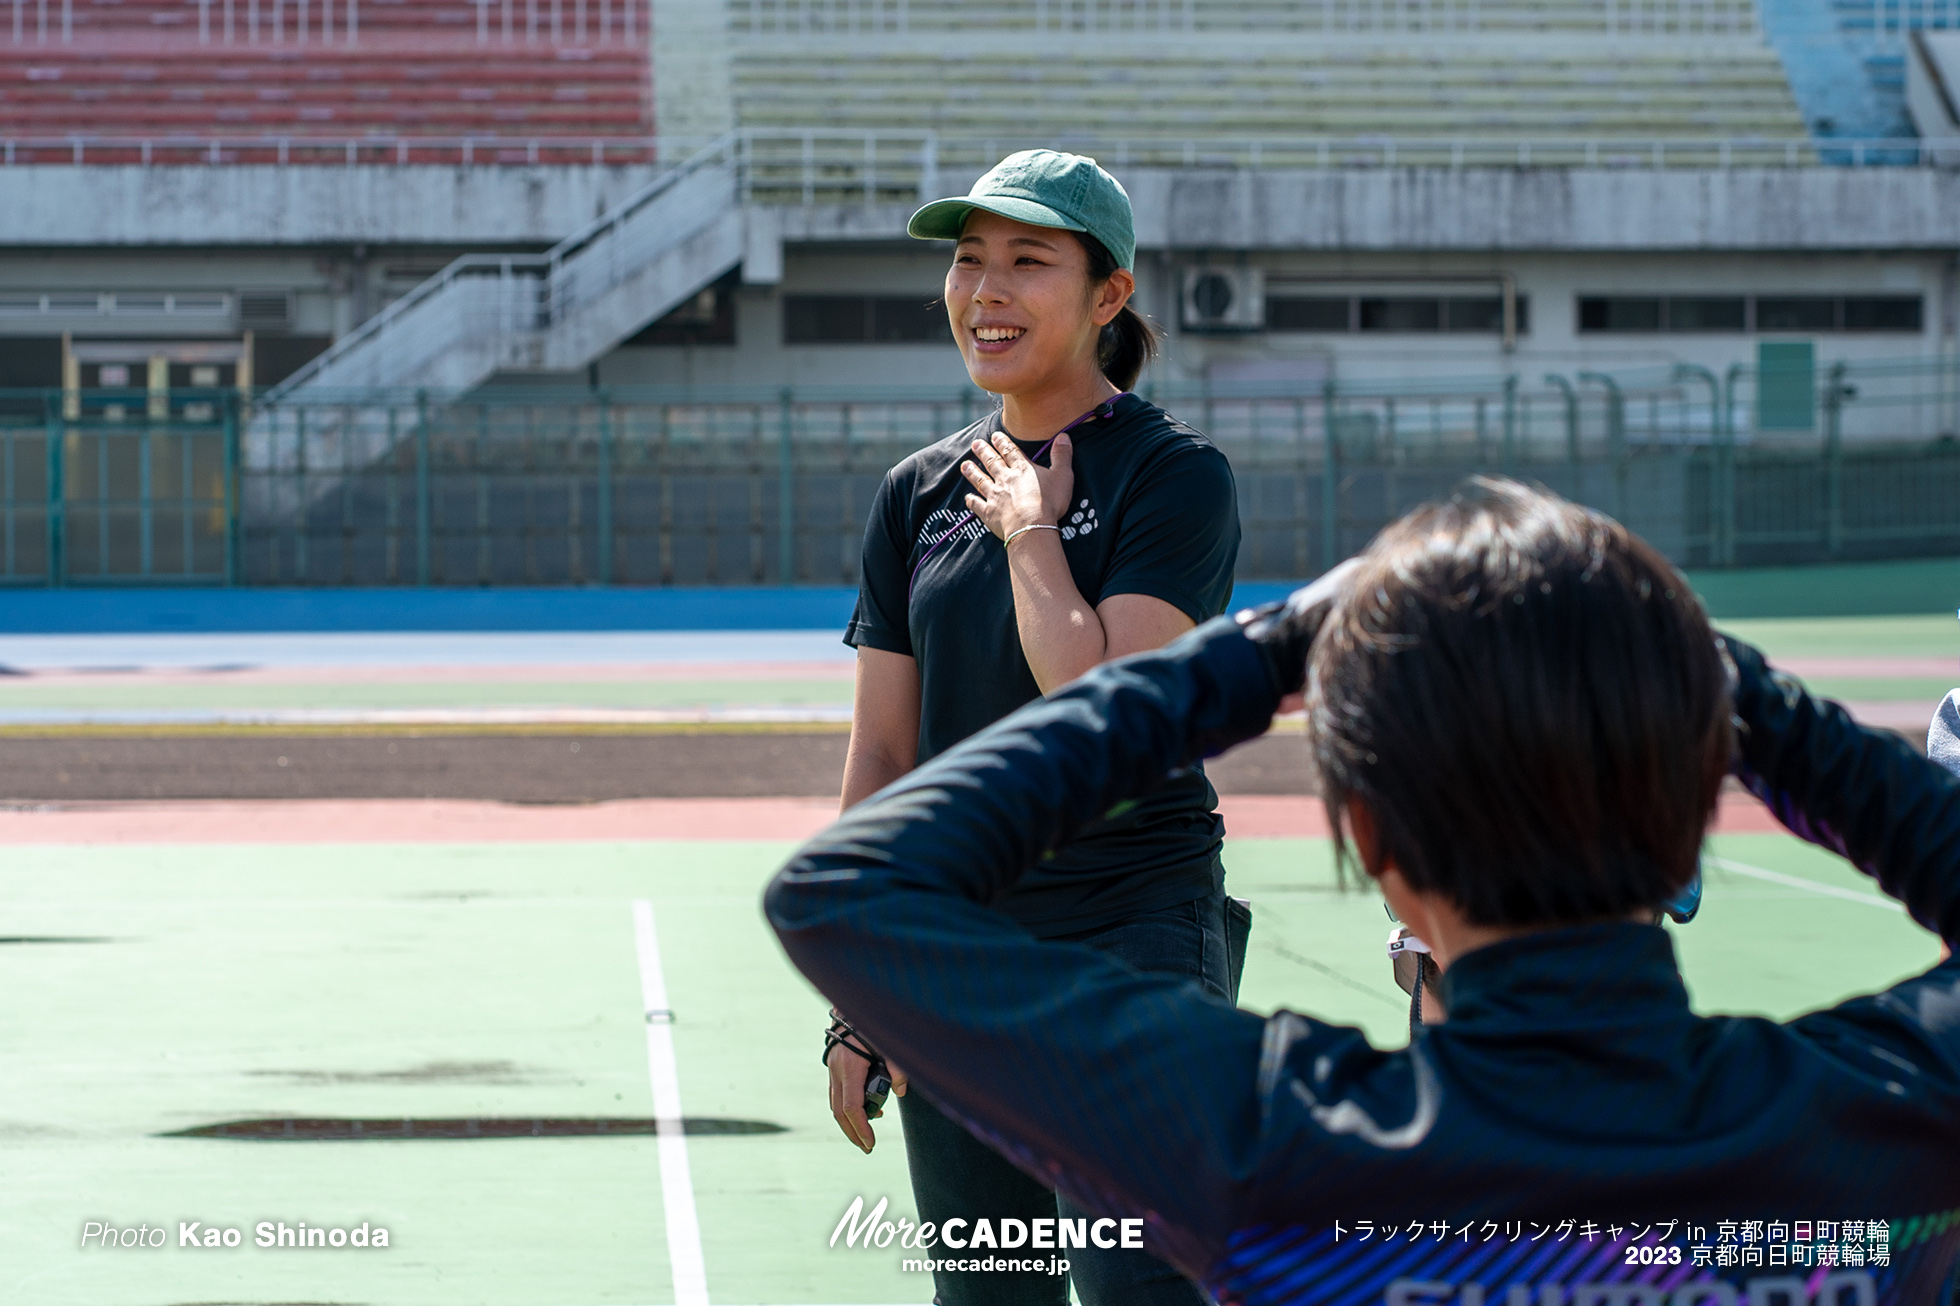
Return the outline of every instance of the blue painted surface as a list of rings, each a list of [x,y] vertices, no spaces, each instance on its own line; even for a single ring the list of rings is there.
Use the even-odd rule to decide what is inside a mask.
[[[1228,610],[1234,611],[1284,599],[1296,589],[1310,582],[1303,581],[1242,581],[1235,584]]]
[[[1766,37],[1778,54],[1805,122],[1815,139],[1873,139],[1914,136],[1903,102],[1902,62],[1896,52],[1878,49],[1872,39],[1874,0],[1759,0],[1759,13]],[[1922,24],[1917,12],[1908,15],[1914,27]],[[1826,154],[1826,162],[1843,161]]]
[[[498,588],[472,589],[132,589],[0,590],[0,635],[366,632],[816,631],[840,636],[855,606],[856,589],[840,587],[646,589]],[[1688,577],[1717,619],[1780,616],[1860,616],[1951,611],[1960,592],[1960,558],[1942,558],[1831,566],[1691,572]],[[1308,580],[1238,581],[1228,611],[1281,600]]]
[[[841,632],[853,612],[857,591],[844,587],[786,588],[588,589],[546,588],[424,589],[277,589],[243,588],[0,590],[0,634],[61,634],[265,632],[617,631],[814,630]],[[1282,598],[1303,582],[1246,582],[1236,586],[1233,609]]]
[[[854,609],[856,590],[842,587],[687,589],[85,589],[0,591],[0,632],[20,634],[214,632],[729,630],[842,630]]]

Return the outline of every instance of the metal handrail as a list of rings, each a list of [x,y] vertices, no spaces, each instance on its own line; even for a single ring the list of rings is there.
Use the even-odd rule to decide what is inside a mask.
[[[214,0],[189,0],[198,9],[195,40],[198,45],[308,45],[310,36],[316,45],[358,49],[361,37],[360,0],[342,0],[338,32],[331,4],[321,4],[316,21],[309,21],[303,2],[294,15],[290,33],[279,0],[266,0],[263,23],[260,0],[222,0],[214,14]],[[614,22],[614,0],[596,0],[595,22],[588,24],[585,5],[576,5],[568,23],[555,4],[546,16],[534,5],[526,13],[524,30],[520,37],[508,6],[495,23],[491,15],[492,0],[471,0],[476,9],[476,45],[567,44],[634,43],[644,22],[644,0],[617,0],[618,20]],[[31,23],[26,0],[12,0],[11,24],[0,19],[0,40],[11,45],[48,46],[53,26],[59,25],[55,44],[72,45],[75,40],[74,0],[58,0],[58,24],[51,26],[47,0],[35,0]],[[155,42],[160,34],[153,28],[140,34],[146,42]],[[130,35],[128,27],[112,36]]]
[[[910,5],[906,0],[733,0],[730,6],[730,35],[751,39],[937,35],[949,30],[1035,33],[1046,36],[1174,38],[1208,32],[1269,34],[1273,31],[1463,32],[1537,30],[1547,18],[1542,6],[1506,4],[1503,0],[1402,0],[1360,7],[1329,0],[1266,5],[1232,0],[995,0],[986,6]],[[1755,5],[1746,0],[1649,0],[1641,4],[1597,0],[1563,7],[1575,30],[1613,33],[1752,34],[1761,30]]]
[[[0,165],[58,161],[72,166],[87,163],[89,153],[136,154],[141,165],[152,166],[159,156],[189,154],[200,165],[239,164],[270,151],[276,166],[291,166],[300,160],[294,156],[317,159],[329,153],[345,164],[386,163],[407,166],[432,153],[458,155],[463,163],[538,163],[546,156],[577,152],[599,166],[627,153],[630,162],[641,162],[661,146],[657,138],[626,136],[516,136],[482,135],[442,136],[369,134],[357,136],[292,135],[233,135],[218,133],[177,133],[153,136],[106,135],[80,132],[45,136],[0,136]],[[58,151],[59,160],[37,157]],[[521,152],[521,160],[506,157]]]
[[[810,144],[804,155],[829,172],[848,175],[868,149],[884,142],[919,142],[923,166],[954,160],[980,168],[1017,148],[1056,143],[1097,157],[1113,168],[1138,166],[1351,167],[1437,166],[1566,167],[1667,167],[1671,160],[1711,160],[1714,166],[1931,166],[1954,156],[1951,147],[1915,138],[1708,137],[1570,137],[1386,136],[1326,137],[1297,135],[1127,136],[1072,133],[1060,143],[1040,135],[952,136],[919,129],[821,129],[749,127],[737,131],[751,162],[757,146]],[[279,165],[297,166],[296,156],[338,155],[347,163],[412,165],[417,153],[450,152],[471,163],[537,164],[546,153],[579,152],[597,165],[625,150],[644,159],[682,156],[712,142],[697,137],[297,136],[172,135],[151,137],[72,134],[57,136],[0,136],[0,166],[57,161],[38,157],[56,151],[61,163],[82,164],[90,151],[136,152],[146,164],[164,152],[195,152],[199,164],[239,163],[239,155],[275,150]],[[862,182],[826,181],[823,190],[849,188]]]

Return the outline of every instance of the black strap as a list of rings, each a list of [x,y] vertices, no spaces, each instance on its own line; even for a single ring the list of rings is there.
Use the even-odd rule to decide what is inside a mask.
[[[1424,957],[1420,954],[1416,954],[1416,962],[1410,1009],[1410,1029],[1412,1041],[1422,1026],[1422,1002],[1424,971]]]
[[[865,1059],[869,1063],[875,1064],[882,1059],[862,1039],[855,1029],[841,1018],[835,1018],[826,1032],[822,1064],[828,1066],[830,1055],[835,1048],[841,1046]]]

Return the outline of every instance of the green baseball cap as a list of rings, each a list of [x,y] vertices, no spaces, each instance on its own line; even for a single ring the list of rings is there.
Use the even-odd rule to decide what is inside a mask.
[[[1134,269],[1135,241],[1131,203],[1122,185],[1090,157],[1038,148],[1012,153],[979,179],[967,195],[929,202],[911,216],[907,232],[915,238],[958,240],[968,214],[976,208],[1032,225],[1087,233],[1100,241],[1123,269]]]

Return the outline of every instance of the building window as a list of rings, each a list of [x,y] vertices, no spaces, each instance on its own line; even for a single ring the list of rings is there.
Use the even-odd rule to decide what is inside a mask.
[[[1441,330],[1457,333],[1501,334],[1503,330],[1503,301],[1500,295],[1480,297],[1451,297],[1441,301],[1443,314]],[[1528,327],[1528,303],[1525,297],[1517,297],[1514,306],[1517,330],[1522,333]]]
[[[1923,331],[1923,302],[1920,296],[1847,296],[1842,300],[1843,330],[1863,332],[1906,332],[1917,333]]]
[[[1348,333],[1445,333],[1502,334],[1503,302],[1498,296],[1371,295],[1353,296],[1284,295],[1268,292],[1266,299],[1266,330],[1277,332]],[[1515,300],[1516,326],[1520,334],[1528,329],[1528,300],[1521,296]]]
[[[952,336],[945,308],[938,300],[922,296],[788,295],[784,296],[784,342],[789,345],[903,343],[951,344]]]
[[[1581,333],[1721,333],[1920,332],[1923,328],[1923,299],[1919,296],[1728,296],[1580,296],[1577,301],[1577,325]]]
[[[1358,305],[1359,330],[1366,332],[1435,332],[1442,329],[1444,303],[1436,297],[1362,297]]]
[[[1779,332],[1827,332],[1839,329],[1837,314],[1840,301],[1829,297],[1764,297],[1756,300],[1756,326],[1758,331]]]
[[[1578,307],[1579,331],[1584,332],[1655,332],[1663,329],[1663,301],[1656,297],[1581,297]]]
[[[1739,296],[1672,297],[1665,300],[1666,330],[1676,333],[1740,333],[1747,330],[1748,306],[1745,297]]]
[[[1355,302],[1351,297],[1318,296],[1276,297],[1269,295],[1266,300],[1267,326],[1268,331],[1295,332],[1345,332],[1355,329],[1353,314]]]

